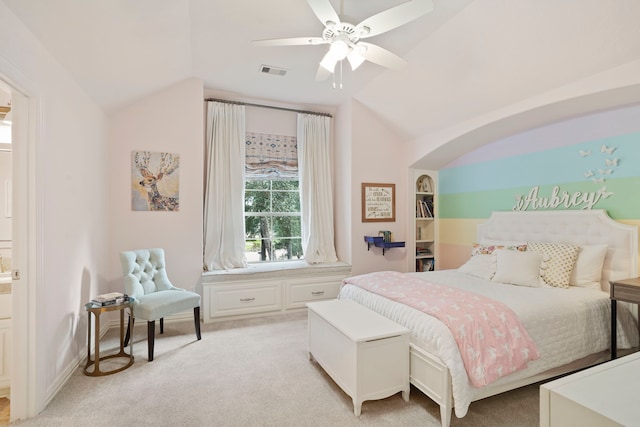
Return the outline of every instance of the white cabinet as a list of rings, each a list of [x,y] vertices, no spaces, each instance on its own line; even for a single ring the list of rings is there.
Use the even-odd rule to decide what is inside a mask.
[[[437,172],[433,171],[419,170],[412,170],[411,175],[410,184],[415,198],[410,198],[412,205],[409,212],[415,212],[413,224],[414,224],[414,239],[413,252],[415,256],[409,261],[414,265],[409,268],[415,271],[430,271],[436,269],[437,224],[436,200],[437,186]]]
[[[638,402],[637,386],[640,381],[640,353],[635,353],[544,384],[540,388],[540,427],[598,427],[629,426],[638,425],[640,418],[640,406]]]
[[[209,307],[205,309],[205,316],[214,317],[249,314],[259,312],[277,311],[282,308],[281,288],[280,281],[262,281],[255,283],[250,281],[209,287]]]
[[[273,313],[305,308],[307,302],[335,299],[338,294],[342,280],[351,274],[351,266],[344,263],[337,263],[318,265],[311,265],[299,263],[300,267],[286,269],[287,265],[253,265],[246,269],[207,273],[203,275],[203,318],[205,323],[233,317]]]
[[[290,279],[286,280],[284,284],[285,290],[285,309],[302,308],[306,307],[306,303],[309,302],[336,298],[339,292],[342,279],[347,276],[338,275],[340,276],[320,278]]]

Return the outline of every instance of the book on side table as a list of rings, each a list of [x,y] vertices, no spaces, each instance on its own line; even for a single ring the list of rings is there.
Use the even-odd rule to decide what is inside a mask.
[[[111,292],[113,293],[102,294],[97,296],[91,300],[91,303],[97,306],[107,306],[119,304],[129,301],[129,297],[125,294],[118,292]]]

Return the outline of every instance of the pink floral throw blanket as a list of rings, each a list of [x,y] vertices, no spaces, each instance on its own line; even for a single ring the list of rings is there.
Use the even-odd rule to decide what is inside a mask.
[[[425,281],[403,273],[385,271],[346,278],[343,283],[357,286],[368,291],[414,308],[438,319],[449,328],[458,346],[468,376],[475,387],[487,385],[501,377],[525,368],[528,362],[539,358],[537,347],[512,310],[502,303],[481,295],[458,289]]]

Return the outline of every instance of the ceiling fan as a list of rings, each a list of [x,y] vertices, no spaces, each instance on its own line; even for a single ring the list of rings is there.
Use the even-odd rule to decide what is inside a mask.
[[[362,21],[356,25],[350,22],[348,17],[338,15],[329,0],[307,0],[312,10],[325,27],[320,37],[301,37],[252,41],[253,45],[262,46],[323,45],[330,44],[329,49],[322,59],[315,80],[324,80],[335,71],[336,64],[346,58],[353,71],[366,60],[390,69],[398,69],[405,65],[406,61],[393,53],[377,45],[361,41],[363,39],[375,36],[394,29],[434,10],[432,0],[412,0],[374,15]]]

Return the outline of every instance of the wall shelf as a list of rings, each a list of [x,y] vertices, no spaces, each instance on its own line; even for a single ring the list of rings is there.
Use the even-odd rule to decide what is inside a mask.
[[[383,237],[373,236],[364,236],[364,241],[366,241],[368,250],[370,251],[371,245],[382,248],[382,253],[384,256],[386,248],[387,249],[399,247],[405,247],[405,242],[385,242]]]

